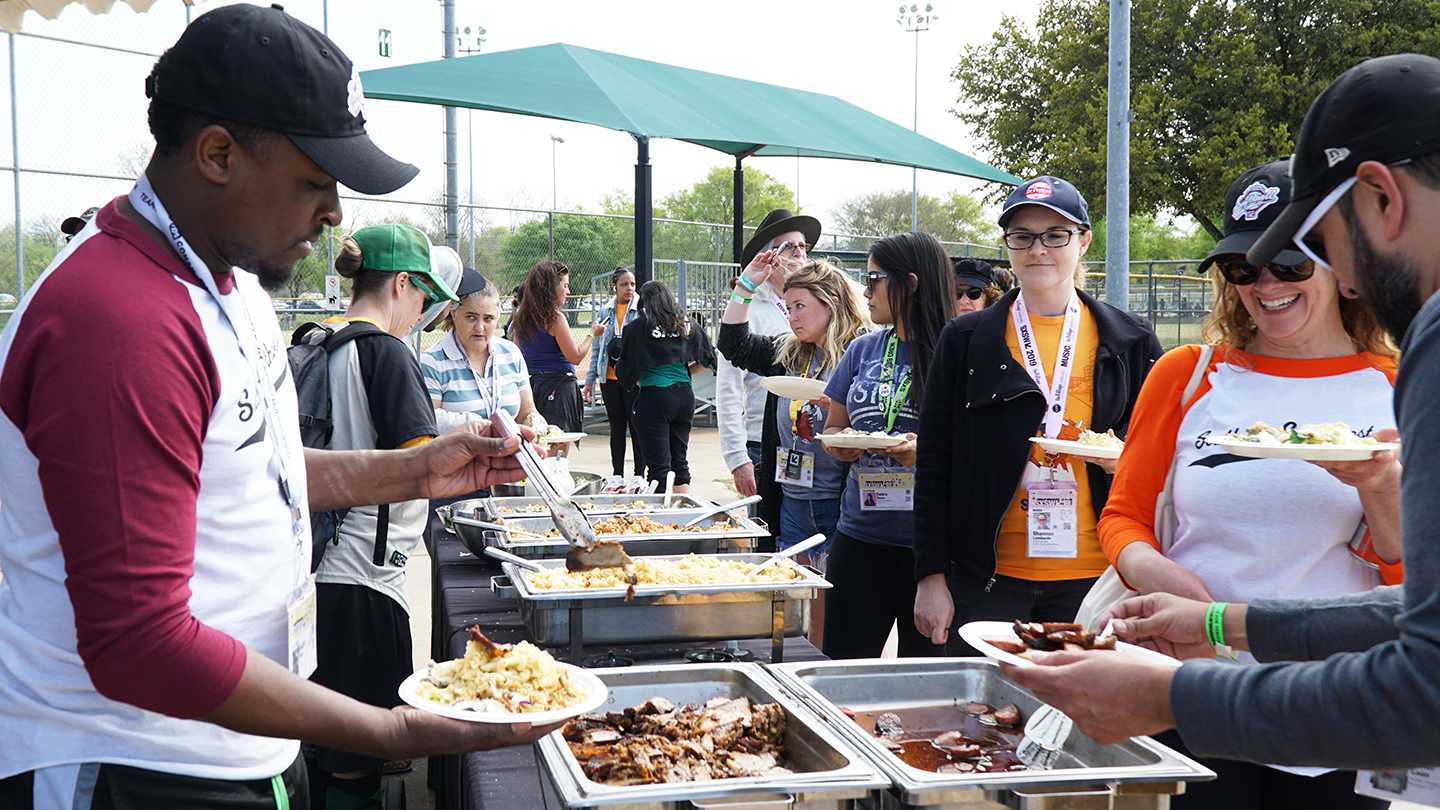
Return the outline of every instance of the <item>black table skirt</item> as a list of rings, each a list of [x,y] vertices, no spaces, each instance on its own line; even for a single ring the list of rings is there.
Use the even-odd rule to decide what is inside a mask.
[[[431,657],[440,661],[464,656],[469,626],[477,626],[497,644],[530,640],[513,598],[502,598],[490,591],[490,577],[503,575],[498,563],[472,555],[454,535],[436,535],[432,557],[433,597]],[[497,750],[429,759],[429,786],[436,791],[436,807],[458,810],[526,808],[558,808],[562,806],[542,768],[538,764],[533,746],[520,746]],[[616,655],[634,658],[637,665],[682,663],[685,650],[699,645],[653,644],[586,648],[586,654],[605,654],[614,650]],[[786,662],[826,660],[824,656],[804,638],[786,638],[783,651]],[[754,654],[757,660],[770,662],[771,642],[768,638],[739,641],[739,647]]]

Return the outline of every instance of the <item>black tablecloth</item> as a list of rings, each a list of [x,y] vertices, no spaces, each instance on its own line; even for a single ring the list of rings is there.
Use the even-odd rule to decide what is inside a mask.
[[[452,535],[436,535],[432,557],[433,614],[432,659],[446,660],[463,656],[470,626],[477,626],[497,644],[530,640],[513,598],[502,598],[491,592],[490,579],[503,574],[498,563],[471,553]],[[437,807],[459,810],[526,808],[558,808],[562,805],[536,759],[533,746],[519,746],[495,751],[471,753],[460,757],[435,757],[430,760],[430,786],[437,792]],[[653,644],[592,647],[585,650],[587,656],[610,653],[634,659],[637,665],[685,663],[684,653],[697,645]],[[825,660],[824,656],[804,638],[786,638],[783,653],[786,662]],[[771,639],[740,640],[737,646],[754,654],[756,660],[771,662]]]

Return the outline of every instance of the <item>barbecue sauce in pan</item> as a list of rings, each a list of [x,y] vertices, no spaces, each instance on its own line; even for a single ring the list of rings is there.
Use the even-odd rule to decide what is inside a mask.
[[[852,719],[864,729],[884,742],[899,744],[899,750],[887,746],[895,756],[912,767],[931,772],[941,772],[942,766],[953,766],[942,772],[997,772],[1027,769],[1015,756],[1015,750],[1023,738],[1022,728],[1004,728],[981,723],[978,717],[962,710],[961,706],[945,704],[885,710],[856,712]],[[982,751],[976,756],[965,757],[952,755],[931,743],[940,735],[956,730],[960,730],[966,744],[978,744]],[[894,723],[894,718],[899,718],[900,734],[876,734],[877,720],[882,730]]]

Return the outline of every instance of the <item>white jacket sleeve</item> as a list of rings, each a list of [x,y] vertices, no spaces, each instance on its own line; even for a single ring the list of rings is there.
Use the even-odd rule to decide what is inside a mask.
[[[716,372],[716,405],[721,453],[728,470],[733,471],[744,464],[751,463],[746,449],[747,435],[745,376],[746,372],[736,367],[721,355],[717,355],[718,365]]]
[[[482,418],[478,414],[463,412],[454,412],[436,408],[435,412],[436,424],[440,433],[464,424],[469,421],[478,421]]]

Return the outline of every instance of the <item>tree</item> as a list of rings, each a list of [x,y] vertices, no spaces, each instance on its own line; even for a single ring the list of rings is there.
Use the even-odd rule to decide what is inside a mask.
[[[577,295],[588,291],[591,277],[610,272],[617,266],[631,263],[633,259],[633,226],[623,220],[577,214],[558,213],[553,216],[554,240],[554,257],[568,265],[571,271],[570,287]],[[550,255],[550,225],[546,216],[525,223],[511,233],[501,245],[499,253],[505,265],[492,280],[503,292],[522,282],[534,264]]]
[[[672,193],[661,200],[657,208],[665,218],[696,222],[725,224],[733,222],[734,198],[733,188],[734,180],[733,170],[725,167],[715,167],[689,190]],[[757,225],[769,211],[779,208],[787,208],[800,213],[791,190],[784,183],[757,169],[747,166],[743,169],[745,222]]]
[[[1149,214],[1132,214],[1130,221],[1130,257],[1131,261],[1199,260],[1209,253],[1216,243],[1205,230],[1193,224],[1188,230],[1172,219],[1165,219]],[[1105,223],[1103,218],[1093,218],[1092,242],[1087,256],[1095,261],[1105,257]]]
[[[952,191],[943,199],[921,193],[916,199],[916,227],[935,236],[942,241],[994,245],[999,243],[1000,233],[991,215],[980,201],[960,192]],[[911,231],[911,191],[901,189],[887,192],[874,192],[842,201],[837,207],[827,229],[837,233],[865,236],[882,236]]]
[[[1424,0],[1159,0],[1132,6],[1131,81],[1131,210],[1142,215],[1176,211],[1194,218],[1215,240],[1221,235],[1221,208],[1229,183],[1243,171],[1292,151],[1298,127],[1311,101],[1331,80],[1363,58],[1404,51],[1440,53],[1440,5]],[[1021,177],[1048,174],[1064,177],[1082,189],[1094,213],[1105,211],[1108,23],[1108,0],[1046,0],[1032,31],[1008,14],[988,43],[965,48],[952,75],[960,87],[954,114],[974,127],[991,162]]]

